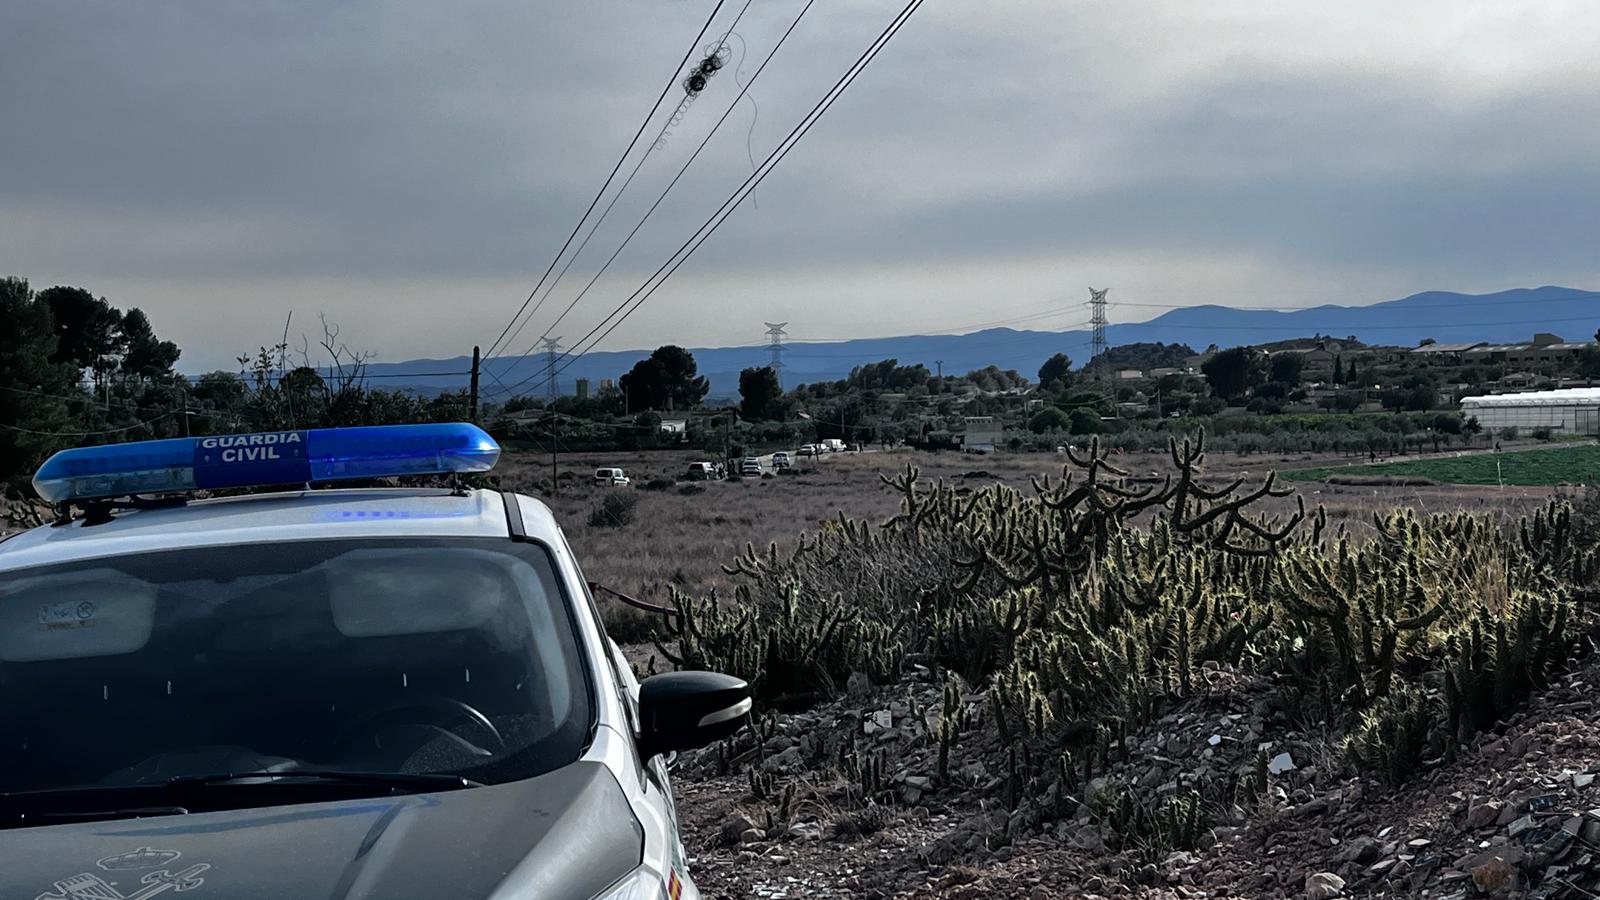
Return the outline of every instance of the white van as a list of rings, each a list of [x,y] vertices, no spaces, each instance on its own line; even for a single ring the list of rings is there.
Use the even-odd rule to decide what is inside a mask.
[[[594,482],[598,484],[616,486],[627,486],[630,482],[623,469],[614,467],[603,467],[595,469],[594,476]]]
[[[688,466],[687,476],[688,480],[718,480],[721,476],[720,468],[718,464],[711,462],[693,462]]]

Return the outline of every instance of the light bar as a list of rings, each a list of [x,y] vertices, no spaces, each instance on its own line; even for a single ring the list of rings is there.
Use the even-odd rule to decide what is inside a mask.
[[[32,479],[39,496],[52,503],[138,494],[184,492],[205,489],[315,483],[407,475],[485,472],[494,467],[501,449],[486,432],[469,423],[333,428],[160,440],[62,450],[48,459]]]

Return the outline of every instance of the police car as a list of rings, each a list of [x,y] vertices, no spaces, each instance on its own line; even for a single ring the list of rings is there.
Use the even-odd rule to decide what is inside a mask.
[[[715,673],[679,671],[637,682],[617,647],[607,638],[572,550],[544,504],[512,492],[456,488],[311,489],[314,484],[395,476],[485,472],[500,455],[494,440],[473,425],[453,424],[332,429],[156,441],[62,451],[37,471],[34,488],[60,509],[57,522],[0,542],[0,897],[45,900],[136,900],[182,894],[187,898],[398,898],[480,900],[693,898],[667,772],[671,754],[730,736],[746,721],[751,701],[744,681]],[[198,500],[197,491],[265,485],[296,485],[283,492]]]

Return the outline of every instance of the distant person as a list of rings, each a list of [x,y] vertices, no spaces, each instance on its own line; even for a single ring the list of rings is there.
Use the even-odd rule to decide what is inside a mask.
[[[1497,440],[1494,445],[1494,451],[1497,453],[1501,451],[1501,443]]]

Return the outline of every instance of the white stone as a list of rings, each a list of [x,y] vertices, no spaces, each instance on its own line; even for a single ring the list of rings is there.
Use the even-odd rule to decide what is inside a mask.
[[[1305,895],[1308,900],[1326,900],[1344,896],[1345,880],[1338,875],[1330,872],[1322,872],[1308,875],[1305,882]]]
[[[1279,754],[1271,759],[1268,764],[1268,770],[1270,774],[1276,775],[1295,770],[1297,767],[1289,752],[1284,752]]]

